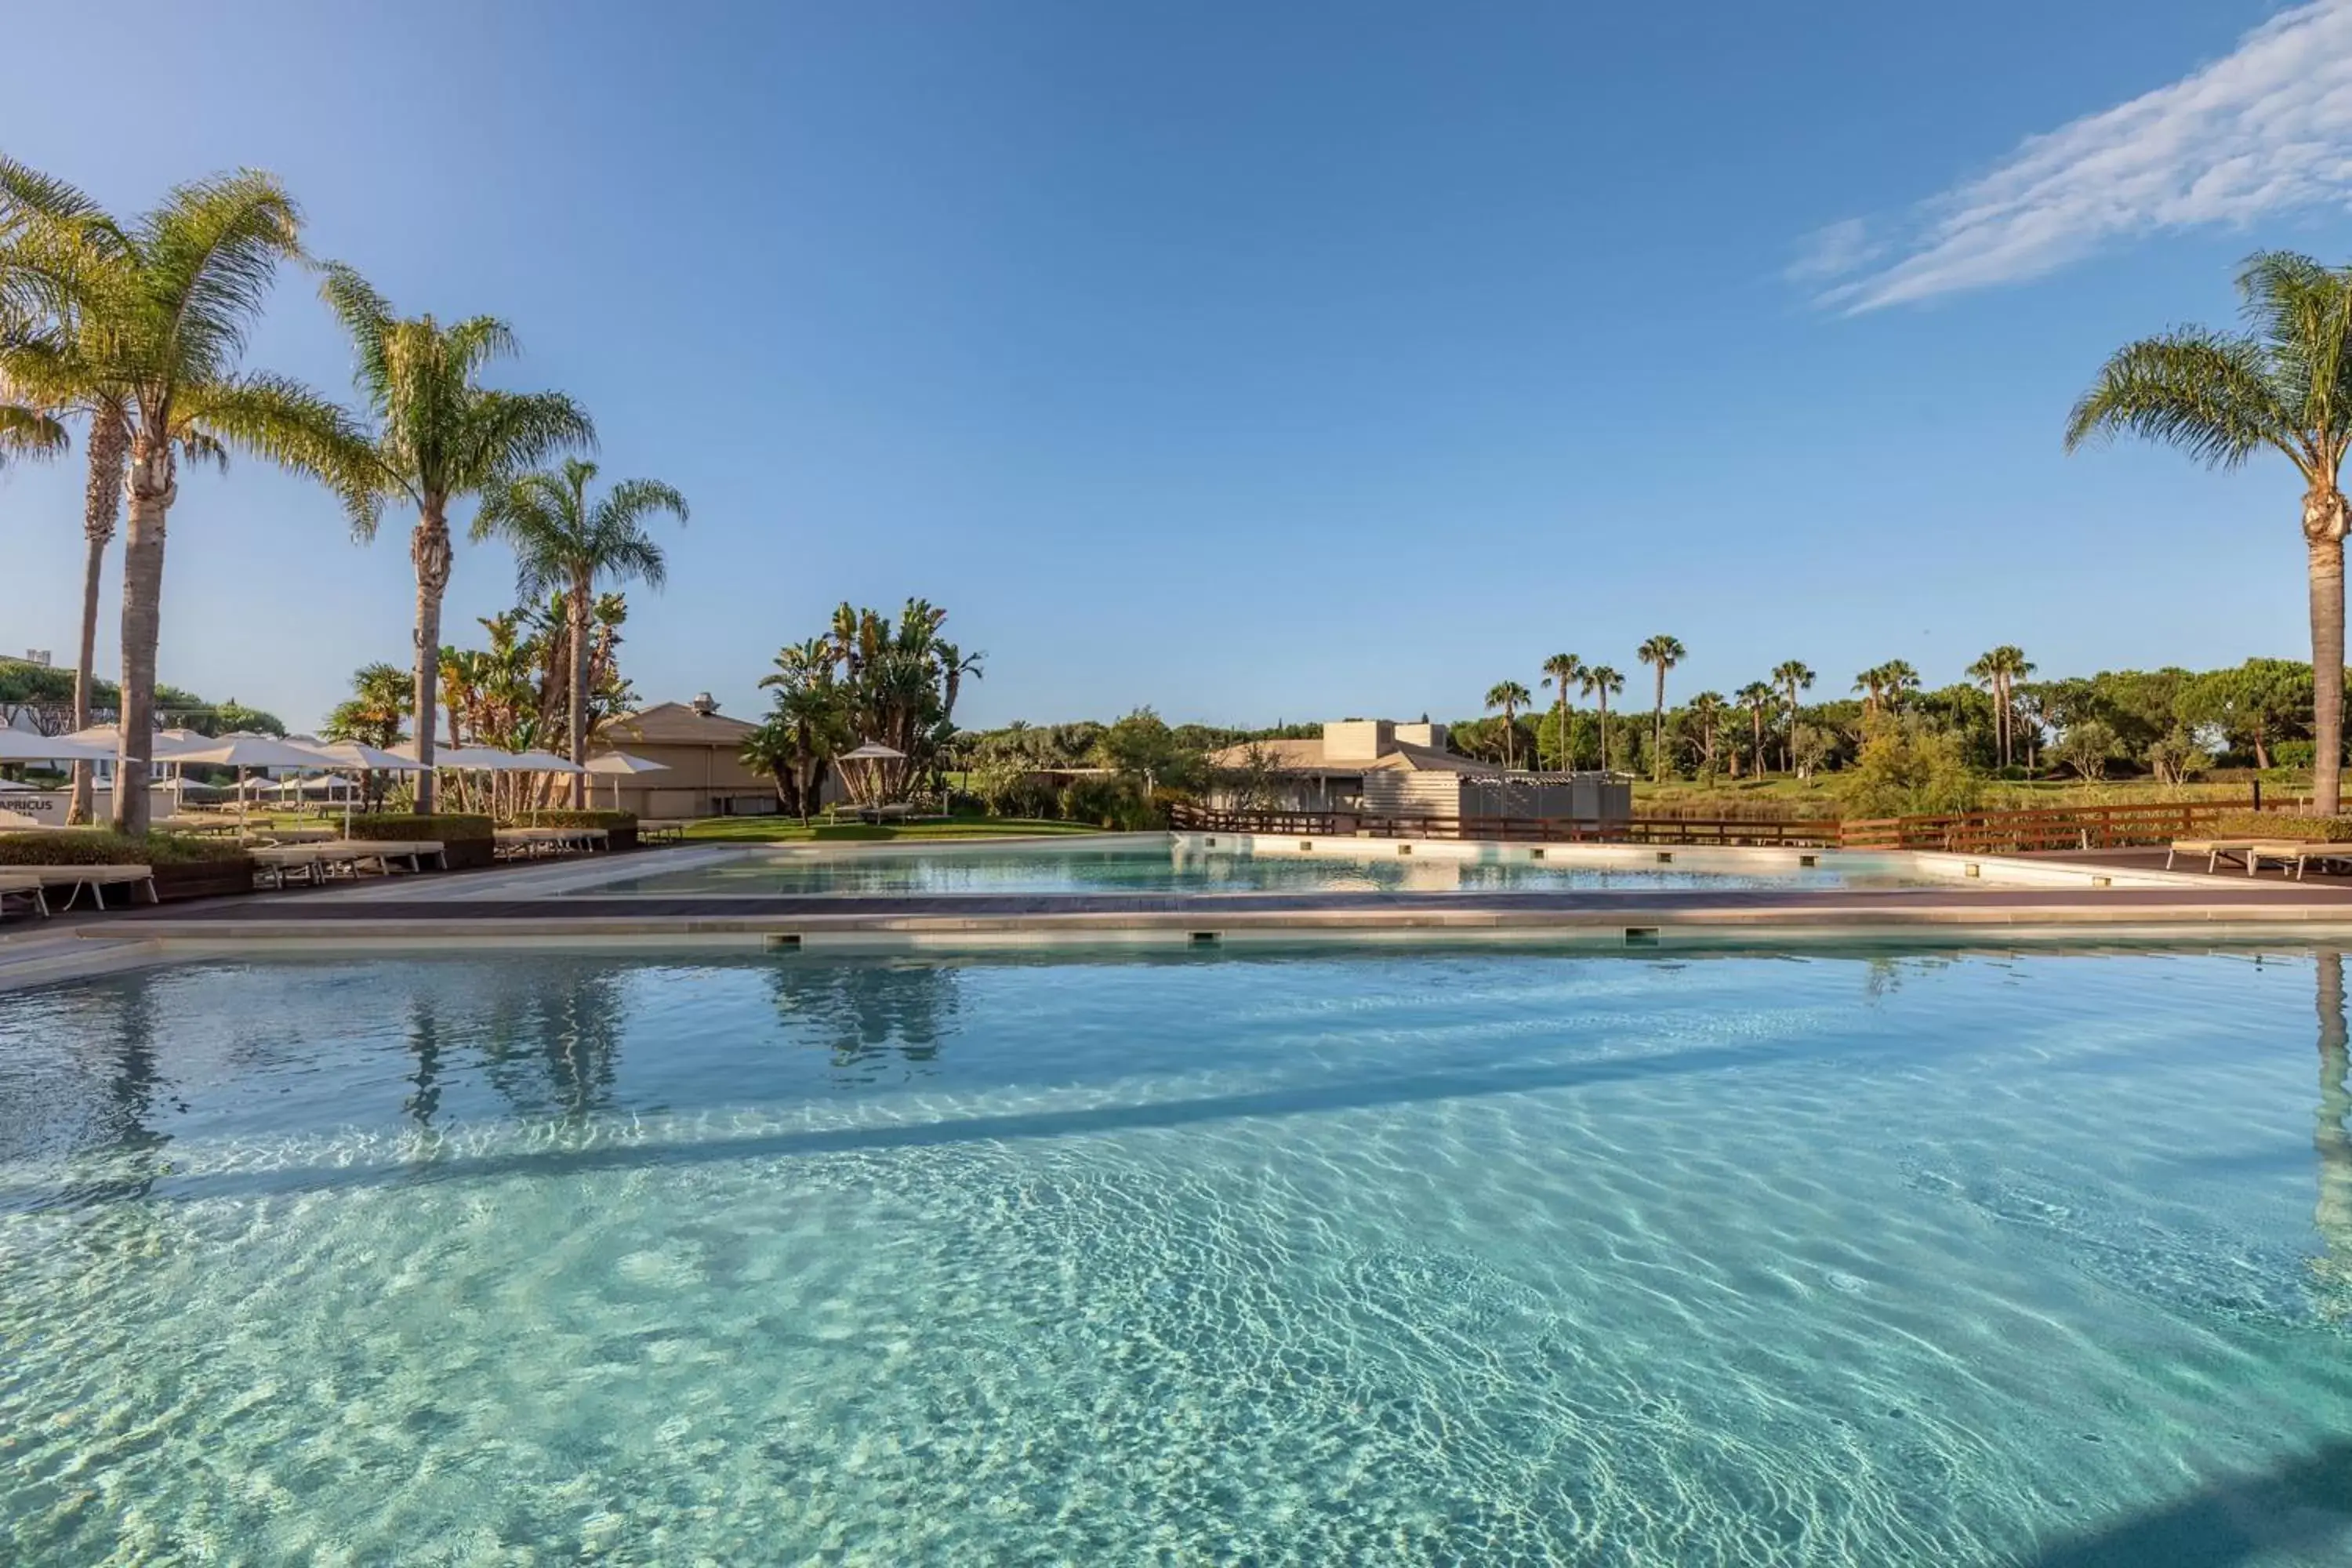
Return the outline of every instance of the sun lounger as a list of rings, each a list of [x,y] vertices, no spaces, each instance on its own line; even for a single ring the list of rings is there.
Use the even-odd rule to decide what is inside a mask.
[[[44,889],[64,888],[69,889],[66,908],[70,909],[86,889],[99,909],[105,909],[104,889],[110,887],[130,887],[133,900],[142,888],[150,903],[161,902],[153,883],[152,868],[136,865],[60,865],[26,868],[27,873],[37,878]]]
[[[50,914],[42,879],[26,872],[0,872],[0,912],[4,912],[9,900],[21,900],[45,919]]]
[[[2352,844],[2335,844],[2314,842],[2297,842],[2291,845],[2257,846],[2248,850],[2246,858],[2250,876],[2267,863],[2275,864],[2298,881],[2303,880],[2307,868],[2315,864],[2324,868],[2329,864],[2352,865]]]
[[[497,829],[495,836],[497,852],[510,858],[558,854],[575,850],[592,853],[609,845],[609,830],[598,827],[567,826],[531,826]]]
[[[639,844],[680,841],[688,823],[680,819],[641,819],[636,826]]]
[[[2254,874],[2261,858],[2293,855],[2297,851],[2314,847],[2303,841],[2281,838],[2194,838],[2172,841],[2168,847],[2165,869],[2172,869],[2176,858],[2203,856],[2208,859],[2208,872],[2216,872],[2223,863],[2242,865],[2250,876]]]
[[[257,884],[282,889],[299,877],[304,883],[315,883],[324,880],[327,862],[314,845],[255,845],[247,849],[255,865]]]

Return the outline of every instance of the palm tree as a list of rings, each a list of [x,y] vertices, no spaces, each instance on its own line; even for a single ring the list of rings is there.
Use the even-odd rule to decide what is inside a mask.
[[[1532,703],[1531,692],[1522,684],[1510,679],[1492,686],[1486,695],[1485,705],[1489,710],[1499,709],[1503,710],[1505,763],[1507,771],[1515,766],[1515,719],[1517,709]]]
[[[1984,653],[1965,672],[1969,679],[1986,687],[1993,699],[1997,753],[2001,767],[2010,766],[2013,761],[2014,691],[2017,680],[2033,672],[2035,667],[2016,645],[2001,645]]]
[[[1768,711],[1777,696],[1773,688],[1765,681],[1750,681],[1735,694],[1735,700],[1749,711],[1752,728],[1752,752],[1757,774],[1760,777],[1765,770],[1765,728]]]
[[[1886,706],[1893,710],[1900,710],[1907,695],[1917,690],[1921,685],[1921,679],[1916,670],[1905,660],[1895,659],[1880,667],[1877,671],[1882,683],[1882,697]]]
[[[1794,771],[1793,748],[1799,711],[1799,693],[1812,687],[1816,679],[1816,673],[1800,660],[1788,660],[1776,667],[1771,677],[1773,683],[1785,692],[1789,717],[1789,737],[1784,748],[1784,770]]]
[[[1557,689],[1557,740],[1562,771],[1573,770],[1573,760],[1570,753],[1570,700],[1571,687],[1582,678],[1584,668],[1581,659],[1574,654],[1559,653],[1550,657],[1542,665],[1543,686]]]
[[[824,767],[842,747],[847,730],[846,694],[835,679],[837,648],[828,638],[819,637],[781,649],[775,659],[776,669],[759,683],[778,692],[768,722],[745,740],[745,763],[790,783],[788,795],[804,823],[809,819]]]
[[[1689,699],[1687,706],[1691,717],[1699,723],[1701,735],[1702,771],[1712,773],[1714,766],[1717,730],[1727,708],[1721,694],[1706,689]]]
[[[485,493],[471,530],[477,542],[496,534],[509,542],[517,558],[518,597],[527,600],[560,591],[565,599],[569,663],[569,758],[575,763],[586,763],[590,610],[598,580],[641,581],[658,591],[666,580],[665,554],[642,526],[645,519],[666,510],[684,524],[688,515],[686,500],[670,485],[649,479],[629,479],[614,485],[591,506],[585,489],[599,471],[596,463],[577,458],[566,459],[561,470],[530,473]],[[585,808],[587,779],[583,773],[572,777],[574,809]]]
[[[73,707],[73,728],[78,731],[90,725],[93,669],[105,553],[117,530],[130,436],[119,389],[92,374],[92,357],[102,342],[78,342],[75,331],[96,324],[82,321],[64,299],[47,342],[54,351],[46,366],[49,407],[19,404],[0,374],[0,460],[13,448],[20,454],[42,458],[63,450],[68,443],[64,419],[78,416],[87,421],[84,529],[85,565]],[[67,823],[82,826],[91,819],[95,767],[86,761],[73,763]],[[48,183],[0,158],[0,202],[21,183],[28,184],[38,198]],[[8,264],[0,257],[0,275]]]
[[[329,265],[320,292],[354,342],[356,381],[375,419],[374,451],[378,494],[415,509],[410,543],[416,581],[414,672],[416,752],[426,770],[417,774],[416,811],[430,815],[433,807],[441,606],[454,562],[447,509],[464,497],[488,491],[563,451],[595,447],[593,422],[570,397],[555,393],[510,394],[482,387],[477,378],[486,363],[518,352],[513,333],[504,321],[478,315],[445,325],[430,315],[404,319],[351,268]],[[374,536],[373,512],[356,531],[363,542]]]
[[[1605,666],[1587,667],[1580,680],[1581,690],[1587,695],[1597,695],[1601,770],[1605,772],[1610,768],[1608,707],[1609,697],[1622,692],[1624,683],[1622,675],[1612,668]]]
[[[222,463],[232,449],[259,456],[336,488],[356,527],[371,523],[375,507],[364,439],[348,414],[304,385],[281,376],[239,369],[243,349],[281,260],[299,257],[299,212],[275,177],[250,170],[176,185],[159,207],[124,225],[70,186],[0,159],[0,236],[6,237],[0,290],[12,316],[35,322],[0,337],[0,372],[45,406],[62,407],[101,396],[120,408],[124,433],[128,514],[122,615],[122,677],[114,823],[125,832],[145,831],[165,536],[181,458]]]
[[[1686,651],[1678,639],[1669,635],[1661,634],[1645,640],[1637,650],[1638,659],[1655,668],[1655,700],[1654,711],[1653,748],[1654,779],[1663,779],[1664,750],[1664,691],[1666,673],[1685,658]]]
[[[2250,257],[2237,280],[2247,330],[2235,333],[2188,326],[2128,344],[2111,357],[2069,416],[2064,439],[2067,451],[2121,432],[2171,445],[2210,467],[2234,468],[2263,448],[2275,448],[2293,463],[2304,486],[2301,521],[2305,548],[2315,691],[2314,812],[2330,816],[2340,811],[2345,661],[2344,541],[2352,511],[2339,485],[2352,428],[2352,268],[2329,268],[2305,255],[2271,250]]]
[[[1859,672],[1855,678],[1852,689],[1864,694],[1864,710],[1865,714],[1874,714],[1882,699],[1885,679],[1885,666],[1874,666]]]

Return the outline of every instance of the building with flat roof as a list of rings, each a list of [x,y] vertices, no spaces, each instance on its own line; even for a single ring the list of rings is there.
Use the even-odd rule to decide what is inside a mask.
[[[1510,769],[1453,752],[1447,726],[1432,722],[1402,723],[1387,720],[1349,720],[1326,724],[1321,737],[1247,742],[1213,752],[1211,765],[1227,775],[1255,770],[1271,774],[1275,801],[1257,800],[1262,809],[1404,817],[1503,816],[1598,823],[1621,822],[1631,816],[1631,782],[1615,773]],[[1244,786],[1223,780],[1211,790],[1211,804],[1229,808],[1240,806]]]

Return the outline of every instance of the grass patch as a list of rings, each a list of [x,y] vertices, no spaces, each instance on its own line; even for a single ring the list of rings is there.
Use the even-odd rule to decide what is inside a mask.
[[[685,829],[684,837],[690,842],[844,842],[974,839],[1011,837],[1085,835],[1101,831],[1090,826],[1063,821],[974,817],[933,821],[877,824],[814,822],[805,826],[793,817],[713,817],[694,822]]]

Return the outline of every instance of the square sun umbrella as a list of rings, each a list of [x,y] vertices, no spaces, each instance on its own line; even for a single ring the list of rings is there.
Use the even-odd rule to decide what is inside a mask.
[[[108,760],[113,756],[113,751],[92,743],[64,737],[47,737],[9,727],[0,727],[0,763],[40,762],[50,763]],[[5,815],[16,819],[5,826],[42,827],[48,825],[12,811]]]
[[[585,765],[585,771],[592,775],[606,775],[612,778],[614,809],[618,810],[618,795],[622,778],[658,771],[671,771],[668,765],[619,752],[610,752],[593,756]]]
[[[518,771],[569,775],[584,773],[586,770],[568,759],[544,750],[530,749],[512,753]],[[533,807],[534,817],[537,808]]]
[[[204,745],[210,738],[184,728],[163,727],[152,732],[149,763],[172,763],[175,814],[184,803],[184,770],[176,764],[178,753],[193,745]],[[119,757],[120,728],[114,723],[94,725],[71,732],[68,738],[89,742],[103,748],[105,761],[114,761]]]
[[[247,826],[246,769],[256,767],[325,768],[337,763],[320,751],[263,735],[236,733],[209,740],[200,745],[175,752],[169,760],[179,763],[194,763],[236,768],[238,775],[239,832]]]
[[[315,748],[320,754],[343,766],[369,771],[414,773],[424,771],[415,758],[353,741],[324,742]],[[346,839],[350,836],[352,816],[352,795],[346,794],[344,830]]]

